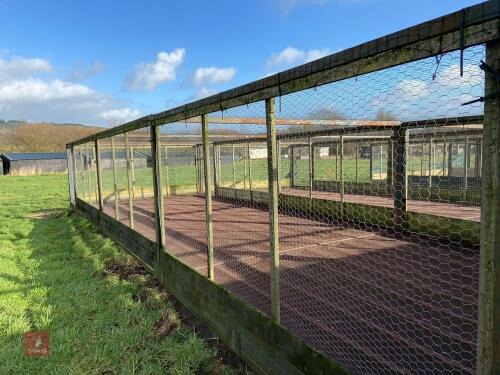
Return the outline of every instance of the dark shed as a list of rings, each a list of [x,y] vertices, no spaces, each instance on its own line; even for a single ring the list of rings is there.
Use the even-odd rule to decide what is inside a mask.
[[[67,153],[5,153],[0,154],[0,158],[2,162],[2,170],[4,175],[32,175],[45,173],[64,172],[67,170]]]

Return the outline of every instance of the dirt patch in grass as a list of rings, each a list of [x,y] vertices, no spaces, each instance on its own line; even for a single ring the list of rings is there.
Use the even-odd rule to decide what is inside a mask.
[[[197,317],[186,308],[172,295],[168,295],[165,289],[153,278],[147,268],[135,260],[126,263],[115,261],[110,262],[106,266],[105,272],[114,274],[120,278],[127,280],[134,277],[140,276],[144,276],[147,281],[147,287],[155,289],[157,293],[167,295],[174,309],[166,309],[162,316],[155,324],[153,335],[159,340],[171,334],[173,330],[181,324],[192,329],[202,339],[211,347],[217,349],[217,357],[212,360],[207,368],[200,373],[219,373],[218,369],[225,365],[230,367],[240,374],[250,374],[251,370],[229,347],[213,334],[209,328]],[[148,304],[148,292],[146,287],[141,292],[132,296],[133,300]]]
[[[58,209],[54,209],[52,210],[41,210],[32,212],[26,215],[26,218],[29,219],[36,220],[40,220],[54,218],[62,216],[65,214],[66,210]]]

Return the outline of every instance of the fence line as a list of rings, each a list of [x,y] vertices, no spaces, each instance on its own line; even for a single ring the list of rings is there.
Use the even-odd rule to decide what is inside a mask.
[[[488,2],[402,31],[249,84],[184,106],[143,118],[67,144],[71,205],[90,204],[157,243],[154,270],[163,284],[162,258],[164,251],[237,295],[353,373],[425,372],[492,374],[499,365],[495,352],[500,340],[496,331],[500,305],[497,281],[500,276],[498,220],[498,143],[499,122],[498,85],[494,75],[477,68],[485,50],[489,70],[500,71],[500,2]],[[468,75],[460,76],[449,61],[432,87],[419,78],[422,71],[429,70],[431,56],[450,56],[457,50]],[[368,119],[366,103],[383,103],[415,115],[401,119]],[[352,119],[333,118],[336,108],[323,106],[331,101],[352,111]],[[460,106],[485,88],[484,105]],[[440,114],[443,106],[453,115],[415,121],[416,114]],[[196,130],[185,136],[176,130],[183,119]],[[119,176],[126,171],[126,186],[120,187]],[[259,126],[265,124],[265,135],[250,129]],[[95,164],[95,187],[90,178]],[[240,129],[228,135],[229,125]],[[280,112],[275,109],[275,100],[280,99]],[[128,191],[126,203],[119,192]],[[356,87],[357,78],[365,80]]]

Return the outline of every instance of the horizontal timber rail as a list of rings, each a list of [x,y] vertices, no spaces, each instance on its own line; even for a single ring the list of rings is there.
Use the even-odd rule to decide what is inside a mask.
[[[204,114],[287,94],[402,64],[432,56],[498,39],[500,35],[499,25],[500,9],[500,1],[489,1],[400,31],[345,50],[245,85],[184,105],[153,115],[149,115],[114,128],[68,143],[68,147],[142,128],[151,125],[160,125],[184,120]]]

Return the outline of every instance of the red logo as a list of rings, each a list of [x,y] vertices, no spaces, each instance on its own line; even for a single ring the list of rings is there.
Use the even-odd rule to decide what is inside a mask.
[[[24,340],[25,346],[25,354],[28,356],[45,356],[49,355],[49,334],[46,332],[30,332],[25,334]]]

